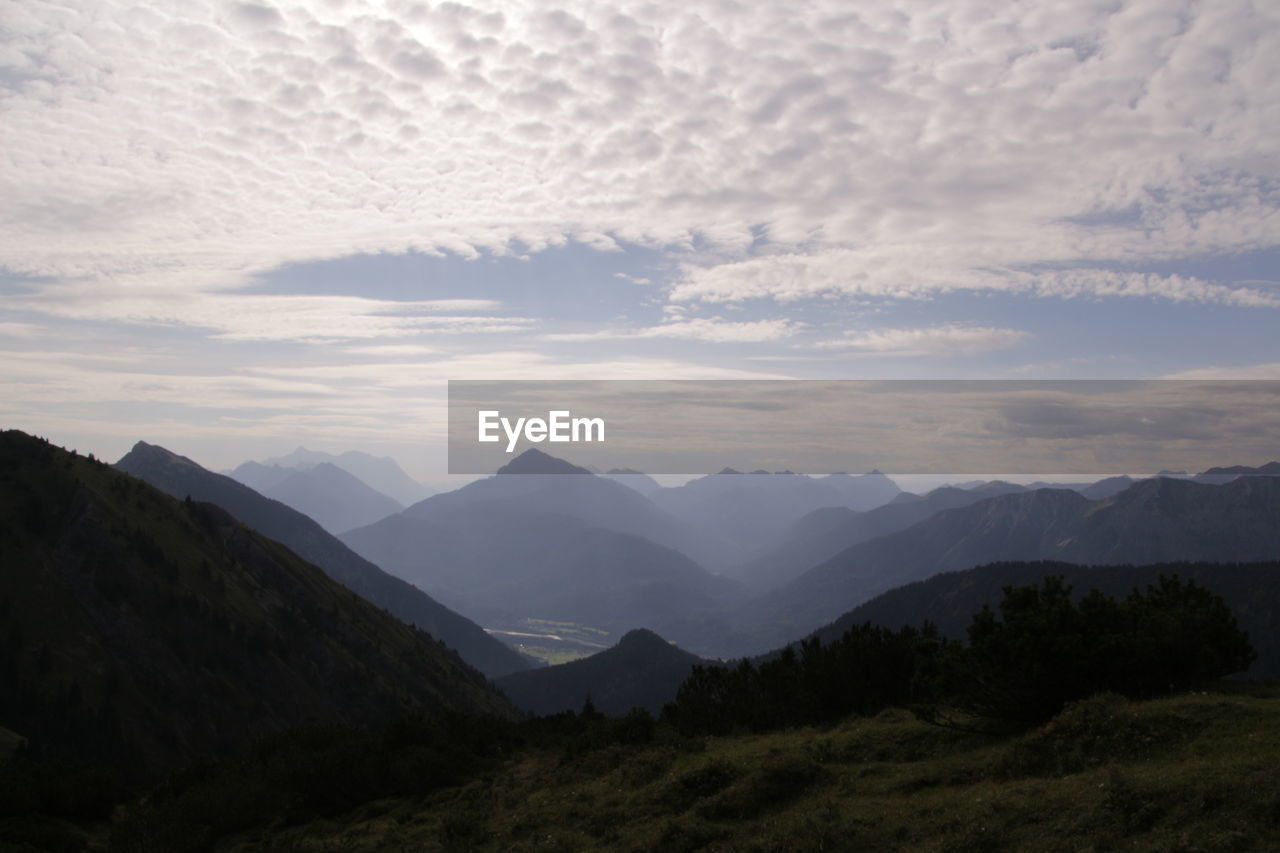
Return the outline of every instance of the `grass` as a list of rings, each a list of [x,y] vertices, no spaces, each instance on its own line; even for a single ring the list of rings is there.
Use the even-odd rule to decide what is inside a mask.
[[[515,647],[521,652],[549,665],[555,665],[569,662],[590,656],[591,652],[578,649],[547,645],[532,645],[524,643],[518,643]]]
[[[373,802],[342,818],[273,829],[225,842],[222,849],[562,851],[744,851],[917,850],[921,851],[1264,850],[1280,835],[1280,698],[1239,692],[1190,695],[1143,703],[1103,696],[1074,705],[1046,726],[1012,737],[999,738],[929,726],[904,711],[887,711],[871,719],[851,719],[830,729],[801,729],[769,735],[682,740],[668,733],[643,746],[613,745],[587,751],[541,749],[519,753],[499,769],[423,798]]]

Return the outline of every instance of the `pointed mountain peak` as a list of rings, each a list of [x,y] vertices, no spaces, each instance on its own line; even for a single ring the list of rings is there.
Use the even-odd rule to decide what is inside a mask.
[[[672,645],[656,633],[649,629],[640,628],[631,630],[621,637],[616,646],[621,647],[644,647],[657,645],[664,647]]]
[[[532,448],[527,450],[497,471],[498,475],[509,474],[524,474],[555,475],[566,474],[591,475],[591,471]]]
[[[186,465],[199,467],[195,462],[161,446],[150,444],[144,441],[138,441],[129,452],[116,463],[117,467],[127,460],[142,462]]]

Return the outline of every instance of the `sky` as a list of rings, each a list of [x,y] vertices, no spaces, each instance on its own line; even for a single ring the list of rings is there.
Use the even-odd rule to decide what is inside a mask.
[[[754,2],[245,3],[0,0],[0,422],[113,460],[142,438],[219,468],[304,447],[390,454],[419,477],[444,469],[447,379],[893,379],[1280,378],[1280,20],[1280,4],[1229,0]]]

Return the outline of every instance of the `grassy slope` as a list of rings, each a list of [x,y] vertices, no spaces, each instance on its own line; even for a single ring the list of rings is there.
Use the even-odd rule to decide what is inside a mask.
[[[539,751],[512,760],[501,770],[416,801],[390,800],[372,803],[341,820],[317,822],[229,841],[223,849],[381,850],[722,851],[911,850],[937,851],[1198,850],[1263,850],[1280,837],[1280,698],[1200,694],[1143,703],[1100,697],[1073,707],[1050,724],[1021,736],[999,739],[927,726],[903,711],[889,711],[869,720],[852,719],[830,730],[800,730],[769,735],[631,747],[613,746],[575,756]]]

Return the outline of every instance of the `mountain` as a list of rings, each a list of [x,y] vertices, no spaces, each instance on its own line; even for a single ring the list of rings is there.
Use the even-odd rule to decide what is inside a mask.
[[[262,494],[286,504],[308,516],[335,535],[349,529],[366,525],[405,509],[397,501],[371,488],[346,471],[331,463],[322,463],[308,468],[290,470],[287,476],[261,490]]]
[[[1280,461],[1274,461],[1255,467],[1241,465],[1222,467],[1213,467],[1196,475],[1193,479],[1202,483],[1221,484],[1242,476],[1280,476]]]
[[[392,498],[403,506],[408,506],[429,496],[432,490],[412,478],[390,457],[378,457],[358,451],[347,451],[337,455],[311,450],[300,447],[288,455],[263,460],[263,465],[287,468],[307,468],[326,463],[330,463],[352,475],[374,490]]]
[[[843,497],[842,505],[857,511],[867,511],[888,503],[902,491],[891,478],[876,470],[870,472],[862,475],[851,475],[844,473],[836,473],[818,479],[817,482],[833,489]]]
[[[657,715],[664,704],[673,700],[680,685],[689,676],[692,666],[707,664],[705,660],[672,645],[651,630],[637,629],[626,633],[615,646],[592,656],[567,663],[513,674],[498,680],[497,686],[521,709],[540,715],[581,710],[588,696],[596,709],[605,714],[620,716],[635,707],[644,708]]]
[[[626,468],[613,468],[604,475],[609,479],[627,486],[647,497],[664,488],[658,482],[651,477],[637,470]]]
[[[252,461],[246,461],[226,475],[261,493],[292,476],[298,469],[274,465],[268,466]]]
[[[526,618],[579,623],[616,633],[644,623],[690,647],[705,648],[728,629],[716,615],[720,610],[745,598],[741,589],[731,581],[712,575],[681,553],[636,535],[603,528],[580,518],[538,509],[556,502],[538,490],[526,502],[513,499],[456,506],[419,507],[343,535],[344,542],[392,572],[424,588],[449,605],[477,615],[493,627],[515,624]],[[627,488],[590,476],[565,480],[593,480],[627,493]]]
[[[1005,495],[939,513],[900,532],[856,544],[746,608],[740,618],[771,624],[775,640],[806,631],[889,589],[937,574],[997,561],[1053,560],[1083,564],[1143,564],[1175,561],[1236,562],[1266,561],[1280,557],[1280,478],[1244,477],[1216,486],[1169,478],[1146,479],[1111,497],[1093,502],[1074,491],[1045,489]]]
[[[902,626],[933,622],[944,635],[962,640],[974,614],[985,605],[997,608],[1005,587],[1038,584],[1048,575],[1061,575],[1079,597],[1093,589],[1118,598],[1157,582],[1162,574],[1194,580],[1226,601],[1259,655],[1247,675],[1252,678],[1280,678],[1280,562],[1244,563],[1169,563],[1138,565],[1087,566],[1049,561],[995,563],[959,572],[947,572],[891,590],[857,607],[815,633],[825,643],[838,638],[851,628],[868,622],[895,630]]]
[[[493,677],[529,667],[529,662],[468,619],[448,609],[408,583],[387,573],[350,549],[307,516],[278,501],[267,498],[231,478],[208,471],[191,460],[140,441],[115,466],[122,471],[134,475],[176,498],[186,497],[217,504],[242,523],[282,543],[367,600],[412,625],[416,625],[454,649],[481,672]]]
[[[239,523],[217,505],[175,499],[126,474],[15,431],[0,433],[0,631],[8,639],[0,649],[0,724],[21,733],[44,752],[131,768],[140,779],[204,756],[224,754],[263,734],[309,721],[368,725],[420,710],[512,715],[514,709],[453,651],[357,597],[290,550]]]
[[[761,589],[768,589],[788,583],[814,567],[853,545],[905,529],[944,510],[970,505],[998,495],[1024,492],[1024,487],[1000,481],[994,481],[966,487],[945,486],[935,489],[924,496],[900,493],[887,504],[863,513],[844,508],[825,508],[813,511],[797,520],[780,543],[763,554],[739,566],[726,570],[724,574]]]
[[[435,495],[406,509],[405,516],[429,521],[444,515],[457,518],[459,513],[476,515],[466,523],[484,525],[483,514],[504,511],[553,513],[575,518],[592,526],[643,537],[659,545],[680,551],[701,565],[714,568],[724,563],[733,546],[663,511],[647,498],[632,489],[535,449],[529,449],[500,469],[496,475],[475,481],[453,491]],[[370,539],[363,535],[355,538],[367,543]],[[381,565],[380,558],[365,554]]]
[[[784,472],[772,474],[763,471],[744,474],[729,468],[719,473],[692,480],[679,487],[664,489],[650,496],[658,506],[695,527],[715,534],[723,540],[738,544],[743,558],[748,555],[742,550],[771,546],[786,533],[789,526],[805,514],[817,509],[838,506],[873,507],[891,500],[899,491],[892,481],[878,473],[857,477],[834,475],[820,479]]]

